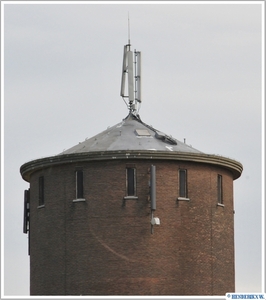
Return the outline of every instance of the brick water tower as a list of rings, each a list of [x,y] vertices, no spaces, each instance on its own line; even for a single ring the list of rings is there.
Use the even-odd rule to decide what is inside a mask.
[[[223,295],[227,292],[234,292],[235,286],[234,257],[234,226],[233,181],[241,176],[243,166],[237,161],[220,156],[205,154],[144,123],[138,113],[141,96],[140,52],[130,50],[130,43],[124,47],[121,94],[128,106],[129,114],[119,123],[56,156],[33,160],[22,165],[20,171],[23,179],[30,183],[29,189],[25,191],[24,233],[29,234],[30,274],[30,295]]]

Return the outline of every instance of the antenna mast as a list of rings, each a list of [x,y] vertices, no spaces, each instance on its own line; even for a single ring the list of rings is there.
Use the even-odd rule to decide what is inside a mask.
[[[140,107],[141,99],[141,52],[134,50],[134,62],[133,59],[133,53],[130,49],[131,44],[130,43],[130,24],[129,13],[128,15],[128,44],[124,46],[123,62],[122,67],[122,72],[121,89],[120,94],[125,102],[130,112],[135,115],[138,113]],[[127,96],[125,92],[126,87],[127,83]],[[126,103],[125,98],[128,98]],[[132,66],[135,65],[135,68]]]
[[[129,11],[128,14],[128,44],[130,47],[130,24]]]

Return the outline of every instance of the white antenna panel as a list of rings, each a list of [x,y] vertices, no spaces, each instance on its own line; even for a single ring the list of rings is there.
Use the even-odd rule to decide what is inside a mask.
[[[124,48],[123,58],[122,71],[121,89],[120,95],[123,97],[125,96],[125,84],[127,68],[127,45],[125,45]]]
[[[139,52],[135,52],[136,67],[135,76],[135,81],[136,97],[136,101],[141,102],[141,52],[137,51]]]
[[[128,89],[129,103],[132,104],[134,100],[134,82],[133,65],[133,53],[132,51],[128,51],[127,56],[128,54]]]

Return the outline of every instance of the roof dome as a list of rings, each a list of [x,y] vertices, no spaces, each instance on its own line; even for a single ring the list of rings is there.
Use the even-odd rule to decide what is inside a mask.
[[[119,123],[96,135],[66,150],[59,154],[62,155],[67,154],[82,153],[100,151],[110,151],[133,150],[147,150],[173,152],[179,152],[202,153],[202,152],[161,132],[146,124],[140,119],[139,115],[135,115],[129,112],[129,115]]]
[[[161,160],[186,161],[200,163],[206,163],[212,165],[218,165],[231,171],[233,175],[233,179],[237,179],[241,174],[243,169],[242,164],[234,160],[220,156],[210,154],[206,154],[157,130],[141,121],[140,116],[129,113],[129,115],[119,123],[98,134],[91,138],[84,141],[57,155],[39,159],[28,162],[21,166],[20,171],[24,180],[29,181],[32,173],[38,170],[48,167],[65,164],[81,162],[115,160],[128,160],[128,158],[142,160]]]

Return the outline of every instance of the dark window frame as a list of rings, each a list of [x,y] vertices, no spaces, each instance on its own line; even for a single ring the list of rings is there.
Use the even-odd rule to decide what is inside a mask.
[[[187,198],[188,197],[187,186],[187,169],[179,169],[179,197],[183,198]]]
[[[83,170],[77,170],[76,173],[76,199],[84,199],[84,177]]]
[[[223,180],[222,175],[218,174],[217,177],[217,200],[218,204],[224,204],[223,201]]]
[[[129,196],[136,196],[136,168],[134,167],[127,167],[126,170],[126,195]]]
[[[39,179],[39,206],[44,206],[45,202],[44,195],[44,176],[40,176]]]

